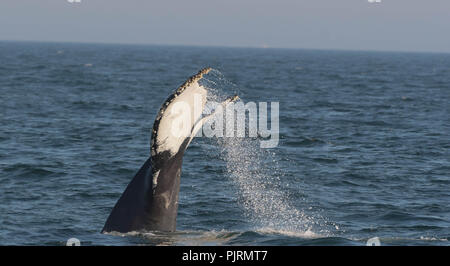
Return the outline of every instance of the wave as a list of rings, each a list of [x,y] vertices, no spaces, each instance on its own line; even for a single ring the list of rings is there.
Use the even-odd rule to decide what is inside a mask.
[[[251,244],[255,243],[257,239],[265,238],[269,241],[276,241],[280,244],[286,243],[286,239],[292,239],[295,241],[309,240],[325,237],[310,231],[301,232],[297,231],[281,230],[268,227],[253,230],[243,231],[229,231],[225,230],[199,231],[192,230],[171,232],[163,232],[151,231],[147,232],[143,231],[135,231],[126,233],[114,232],[105,233],[106,235],[135,238],[145,240],[144,244],[155,245],[159,246],[176,245],[231,245]]]
[[[323,236],[317,233],[316,233],[309,229],[305,231],[293,231],[281,229],[278,229],[267,227],[259,229],[256,229],[256,233],[257,232],[264,234],[268,234],[281,235],[291,237],[301,238],[308,239],[313,239],[326,237],[328,236]]]

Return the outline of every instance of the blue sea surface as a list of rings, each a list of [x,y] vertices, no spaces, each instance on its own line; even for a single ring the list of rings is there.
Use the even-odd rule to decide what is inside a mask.
[[[378,237],[382,245],[449,245],[450,235],[450,54],[238,48],[14,42],[0,42],[0,245],[65,245],[68,238],[78,238],[82,245],[365,245],[368,239]],[[271,149],[261,149],[250,139],[221,139],[195,138],[184,155],[176,233],[136,232],[125,234],[100,234],[101,230],[113,206],[150,153],[150,134],[155,116],[164,100],[189,77],[205,67],[214,67],[213,78],[223,79],[219,89],[223,92],[237,93],[244,102],[279,102],[280,145]]]

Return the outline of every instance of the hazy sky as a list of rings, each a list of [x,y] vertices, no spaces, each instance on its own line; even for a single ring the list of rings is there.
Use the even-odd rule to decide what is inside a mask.
[[[184,0],[81,0],[81,3],[69,3],[69,0],[0,0],[0,40],[28,40],[51,41],[132,43],[195,45],[306,48],[327,49],[425,51],[450,52],[450,0],[381,0],[381,3],[369,3],[370,0]]]

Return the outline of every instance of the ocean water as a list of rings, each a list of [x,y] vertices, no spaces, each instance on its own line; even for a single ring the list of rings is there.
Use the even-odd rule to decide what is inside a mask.
[[[83,245],[365,245],[368,239],[378,237],[383,245],[450,245],[450,54],[227,48],[15,42],[0,42],[0,245],[65,245],[68,238],[77,237]],[[256,140],[235,138],[221,139],[195,138],[184,157],[176,233],[143,232],[126,234],[100,234],[101,230],[112,208],[136,172],[149,156],[150,132],[156,113],[167,96],[192,75],[207,66],[214,67],[212,78],[222,80],[217,89],[225,93],[237,92],[244,102],[280,102],[280,143],[275,149],[260,149]]]

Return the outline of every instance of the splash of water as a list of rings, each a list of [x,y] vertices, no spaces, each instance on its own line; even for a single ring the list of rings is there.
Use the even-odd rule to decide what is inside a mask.
[[[313,218],[305,214],[305,212],[294,207],[285,193],[279,188],[280,176],[279,170],[266,164],[267,159],[262,156],[267,156],[267,152],[260,150],[258,140],[246,138],[224,138],[219,140],[226,163],[227,172],[229,176],[237,186],[240,193],[240,201],[244,208],[246,216],[260,229],[263,228],[270,231],[310,232],[313,228],[315,222]],[[275,161],[268,160],[273,162],[275,165]]]
[[[300,235],[304,237],[313,237],[318,235],[314,232],[315,228],[321,224],[317,215],[313,216],[307,215],[304,210],[298,209],[292,204],[290,199],[286,193],[281,188],[280,183],[282,182],[283,172],[277,164],[278,161],[276,152],[260,148],[259,140],[255,138],[226,137],[217,139],[222,154],[222,158],[225,160],[227,173],[229,177],[237,187],[239,193],[238,197],[246,216],[256,228],[255,231],[262,231],[272,233]],[[224,78],[224,76],[215,69],[207,79],[205,84],[213,94],[210,99],[218,100],[223,99],[226,91],[237,91],[236,86]],[[225,119],[225,127],[233,127],[236,131],[235,120]],[[322,234],[325,230],[319,230]]]

